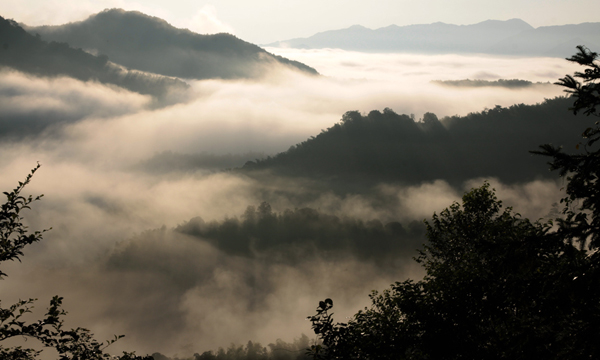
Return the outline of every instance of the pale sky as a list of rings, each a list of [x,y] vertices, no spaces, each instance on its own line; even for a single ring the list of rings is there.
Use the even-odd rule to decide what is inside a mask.
[[[138,10],[150,15],[161,17],[177,27],[184,27],[202,33],[229,32],[246,41],[261,44],[298,37],[307,37],[322,31],[344,28],[357,24],[372,28],[384,27],[392,24],[405,25],[441,22],[463,25],[476,23],[490,19],[505,20],[518,17],[535,27],[599,21],[600,1],[596,0],[384,0],[252,0],[83,0],[0,0],[0,16],[30,25],[57,24],[79,20],[107,8],[123,8],[127,10]]]

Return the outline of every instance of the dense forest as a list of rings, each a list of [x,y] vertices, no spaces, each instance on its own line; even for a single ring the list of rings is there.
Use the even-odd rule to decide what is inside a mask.
[[[166,356],[159,353],[152,354],[153,360],[306,360],[311,359],[307,351],[311,344],[311,342],[307,336],[303,334],[302,336],[289,343],[279,339],[275,343],[270,343],[267,347],[263,347],[260,343],[254,343],[250,341],[245,345],[238,345],[232,344],[226,348],[220,348],[215,351],[211,350],[205,351],[200,354],[196,353],[190,358],[180,358],[176,357],[172,358]]]
[[[600,138],[600,128],[597,124],[584,130],[575,152],[564,152],[562,148],[546,143],[533,153],[549,158],[551,168],[567,179],[562,214],[555,219],[531,221],[502,206],[488,182],[464,194],[461,203],[456,202],[427,221],[427,241],[415,260],[425,268],[427,273],[422,280],[398,281],[382,293],[371,293],[372,306],[358,312],[347,322],[333,323],[333,300],[329,298],[319,302],[316,313],[311,319],[314,331],[324,343],[311,346],[314,359],[504,359],[527,358],[562,359],[595,358],[600,354],[598,343],[600,312],[598,284],[600,280],[599,254],[600,240],[600,203],[597,199],[600,150],[593,146]],[[599,55],[580,45],[579,53],[568,59],[585,67],[585,71],[566,76],[557,83],[572,95],[570,111],[598,117],[600,66],[596,63]]]
[[[424,230],[420,222],[413,222],[405,228],[400,222],[391,222],[384,224],[376,219],[365,221],[347,216],[341,218],[337,216],[322,213],[316,209],[306,208],[292,210],[288,209],[279,214],[273,212],[269,204],[264,202],[256,208],[250,205],[240,219],[232,218],[206,223],[199,216],[179,226],[175,230],[207,241],[225,252],[245,256],[256,256],[262,253],[285,262],[297,262],[304,257],[317,255],[338,256],[349,253],[361,259],[377,262],[384,262],[408,256],[422,243]]]
[[[515,79],[501,79],[493,81],[477,79],[479,80],[463,79],[465,80],[435,80],[431,82],[443,86],[466,88],[479,87],[498,87],[512,89],[517,89],[530,87],[537,86],[552,86],[552,84],[548,82],[546,83],[541,83],[539,82],[535,83],[527,80]]]
[[[338,123],[314,137],[292,147],[287,151],[265,159],[249,162],[243,167],[243,171],[270,170],[280,174],[321,178],[340,183],[359,180],[367,182],[388,181],[411,184],[443,178],[456,186],[468,179],[480,177],[495,177],[509,183],[527,181],[542,177],[553,177],[547,171],[547,166],[537,158],[525,155],[539,145],[546,142],[571,148],[575,146],[577,133],[572,124],[582,120],[568,111],[571,100],[563,96],[534,105],[519,104],[508,107],[500,106],[464,116],[443,117],[440,121],[435,114],[426,113],[421,121],[386,109],[382,112],[375,110],[364,115],[357,111],[347,112]]]

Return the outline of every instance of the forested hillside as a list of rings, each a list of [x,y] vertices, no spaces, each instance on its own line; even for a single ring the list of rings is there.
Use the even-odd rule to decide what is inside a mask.
[[[382,112],[375,110],[366,115],[353,111],[347,112],[338,124],[274,157],[247,163],[242,170],[247,171],[268,169],[280,174],[317,177],[339,181],[365,180],[370,181],[388,181],[411,184],[438,179],[444,179],[454,184],[476,177],[495,177],[509,183],[526,181],[551,176],[547,171],[547,166],[537,158],[525,154],[546,142],[571,148],[575,146],[574,137],[577,131],[572,125],[580,119],[568,111],[570,99],[560,97],[534,105],[514,105],[507,108],[501,106],[464,116],[446,117],[440,120],[433,113],[426,113],[421,121],[386,109]]]
[[[316,314],[310,318],[314,330],[324,344],[311,346],[314,359],[569,359],[598,358],[600,329],[597,325],[600,321],[599,290],[600,204],[598,192],[600,126],[593,122],[598,114],[600,69],[598,54],[580,46],[578,54],[568,59],[585,67],[585,71],[566,76],[558,81],[572,96],[572,112],[589,115],[582,134],[576,138],[583,145],[565,151],[560,147],[545,143],[535,154],[545,156],[553,170],[565,178],[562,212],[556,219],[534,221],[524,218],[510,207],[505,209],[488,182],[464,194],[461,203],[455,202],[427,221],[427,241],[415,259],[427,271],[422,280],[408,279],[394,283],[386,291],[371,293],[372,305],[342,323],[333,323],[333,300],[328,298],[318,303]]]
[[[199,216],[178,226],[175,231],[195,237],[200,241],[205,241],[229,254],[251,257],[267,255],[288,263],[300,262],[305,256],[321,256],[334,257],[350,254],[365,261],[383,262],[408,257],[423,241],[424,230],[421,223],[413,222],[404,226],[396,221],[384,223],[376,219],[366,221],[348,216],[342,217],[323,213],[313,208],[289,209],[279,214],[272,211],[271,206],[264,202],[256,208],[250,205],[240,219],[236,217],[219,221],[205,222]]]
[[[199,79],[222,78],[226,79],[239,78],[253,78],[265,75],[274,65],[280,65],[309,74],[317,74],[316,70],[304,64],[271,54],[256,45],[244,41],[230,34],[223,33],[211,35],[198,34],[185,29],[178,29],[161,19],[149,16],[136,11],[125,11],[121,9],[107,9],[82,21],[56,26],[26,27],[30,33],[39,33],[43,39],[63,42],[108,56],[113,61],[129,68],[175,77]]]
[[[112,84],[138,93],[151,95],[160,98],[164,98],[172,91],[185,91],[189,86],[181,80],[163,76],[128,70],[111,63],[106,55],[95,56],[78,48],[74,48],[64,42],[46,41],[27,32],[14,21],[0,17],[0,60],[0,65],[35,75],[48,76],[66,76],[85,81],[91,80],[106,84]]]

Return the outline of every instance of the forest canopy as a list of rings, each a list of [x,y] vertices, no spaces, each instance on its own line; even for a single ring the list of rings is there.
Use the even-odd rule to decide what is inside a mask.
[[[442,179],[457,187],[470,179],[481,177],[493,177],[508,183],[515,183],[553,177],[546,169],[545,163],[526,153],[542,143],[560,144],[568,147],[576,145],[578,132],[573,129],[573,122],[582,122],[581,117],[567,111],[571,101],[563,96],[533,105],[517,104],[507,107],[498,106],[463,116],[449,116],[439,119],[434,113],[425,113],[420,121],[407,115],[401,115],[388,108],[381,111],[374,110],[365,115],[355,110],[346,112],[339,123],[275,156],[247,163],[241,170],[246,173],[270,169],[277,174],[293,176],[306,176],[326,179],[343,184],[350,178],[363,180],[358,187],[362,187],[382,182],[394,182],[407,185]]]
[[[371,293],[372,306],[360,311],[346,323],[334,323],[332,314],[333,301],[329,299],[319,302],[316,315],[310,317],[315,332],[324,343],[311,348],[313,358],[318,359],[528,359],[536,358],[553,359],[597,358],[600,354],[600,347],[596,341],[600,335],[600,256],[597,250],[600,245],[600,203],[598,199],[600,151],[595,143],[600,137],[598,122],[584,131],[578,154],[567,154],[561,148],[546,144],[533,153],[550,157],[550,167],[566,178],[566,196],[560,201],[564,206],[561,217],[556,219],[556,224],[551,220],[533,222],[513,212],[511,208],[504,209],[488,183],[465,194],[461,203],[455,203],[426,222],[428,241],[416,259],[426,270],[426,276],[420,281],[407,280],[393,284],[389,290]],[[597,63],[598,54],[579,46],[579,53],[568,59],[585,67],[585,71],[561,79],[558,84],[566,87],[575,103],[570,109],[575,113],[582,111],[588,115],[598,116],[600,68]]]

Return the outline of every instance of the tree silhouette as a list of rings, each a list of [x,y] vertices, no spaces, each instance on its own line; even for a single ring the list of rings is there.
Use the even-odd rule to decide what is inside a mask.
[[[559,170],[560,177],[566,177],[567,182],[566,191],[567,196],[560,201],[566,205],[563,211],[566,219],[559,220],[560,234],[568,240],[579,244],[582,249],[588,246],[592,249],[600,248],[600,185],[598,181],[600,174],[600,148],[594,146],[600,138],[600,122],[596,121],[593,126],[587,127],[582,134],[583,141],[575,147],[581,152],[574,154],[564,153],[562,147],[557,147],[547,144],[540,146],[541,150],[532,152],[553,158],[549,163],[551,170]],[[588,116],[600,117],[597,108],[600,104],[600,67],[597,63],[598,54],[582,46],[578,46],[579,53],[566,60],[575,62],[587,68],[582,72],[576,72],[573,76],[567,75],[555,84],[566,87],[566,92],[570,94],[575,101],[570,109],[576,114],[581,111]]]
[[[1,344],[5,340],[18,337],[37,339],[44,347],[56,349],[60,360],[94,360],[115,359],[103,350],[123,336],[117,336],[113,339],[103,343],[96,341],[88,329],[83,328],[67,329],[63,328],[63,317],[67,314],[61,307],[63,298],[55,295],[50,302],[50,306],[42,319],[34,322],[28,323],[22,319],[25,314],[31,313],[35,299],[20,300],[6,308],[0,306],[0,358],[10,360],[29,360],[36,359],[43,351],[20,346],[6,347]],[[35,197],[25,197],[21,195],[22,190],[30,182],[33,175],[39,168],[39,163],[24,180],[12,192],[4,192],[7,198],[0,211],[0,263],[6,261],[20,261],[25,246],[42,240],[43,231],[36,231],[31,234],[22,222],[21,211],[30,208],[31,203],[41,199],[42,195]],[[144,357],[125,352],[116,359],[125,360],[152,360],[149,356]],[[0,271],[0,279],[8,275]]]
[[[507,209],[501,210],[502,205],[487,183],[463,195],[462,204],[455,203],[426,223],[428,242],[416,259],[427,271],[423,280],[398,282],[382,293],[371,293],[372,306],[358,313],[347,323],[334,323],[331,311],[334,302],[330,299],[320,302],[315,315],[310,317],[314,331],[324,344],[312,346],[309,352],[315,359],[569,359],[598,358],[600,353],[600,256],[598,252],[600,215],[598,174],[600,151],[592,147],[600,137],[600,130],[596,121],[595,127],[589,127],[583,132],[584,144],[582,153],[573,155],[563,153],[561,148],[545,145],[536,153],[552,157],[551,166],[567,179],[566,196],[562,201],[564,218],[557,219],[558,229],[552,230],[553,222],[532,222]],[[573,111],[597,116],[596,108],[600,103],[597,81],[600,76],[600,69],[595,61],[599,55],[579,46],[579,53],[569,59],[587,67],[584,72],[562,78],[559,84],[567,87],[575,100]]]

